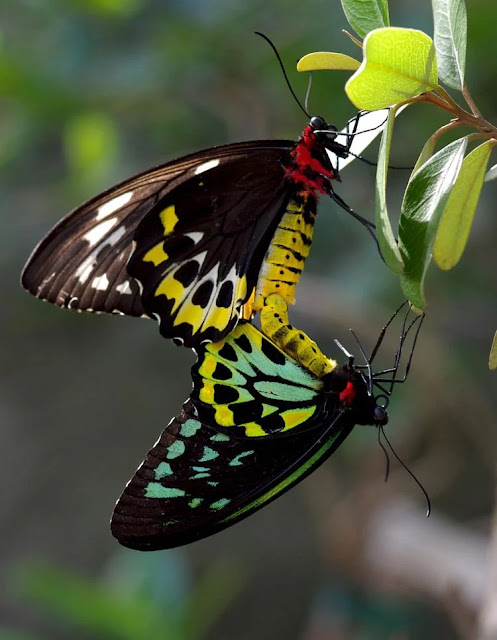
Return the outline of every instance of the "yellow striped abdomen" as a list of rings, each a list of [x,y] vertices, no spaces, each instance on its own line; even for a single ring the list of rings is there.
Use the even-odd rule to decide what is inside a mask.
[[[265,256],[260,272],[255,293],[255,299],[252,307],[252,311],[259,311],[264,304],[264,300],[271,294],[276,293],[288,304],[295,304],[295,288],[300,278],[306,259],[309,254],[316,214],[316,200],[313,195],[299,195],[295,198],[290,200],[272,239],[270,246]]]

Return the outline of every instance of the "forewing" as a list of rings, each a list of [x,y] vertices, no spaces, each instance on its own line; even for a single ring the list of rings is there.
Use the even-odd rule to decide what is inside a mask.
[[[188,346],[196,347],[203,342],[217,342],[229,333],[238,320],[241,307],[251,296],[256,285],[261,265],[279,221],[295,188],[290,181],[285,180],[284,160],[289,160],[288,149],[258,149],[257,153],[241,154],[224,159],[212,158],[203,165],[198,166],[189,179],[167,193],[139,224],[134,237],[135,247],[128,265],[128,273],[142,285],[142,304],[147,313],[159,319],[162,336],[176,339]]]
[[[115,506],[111,524],[112,534],[125,546],[140,550],[154,550],[178,546],[206,537],[231,525],[248,516],[279,496],[306,476],[338,447],[353,427],[344,413],[333,416],[319,428],[294,436],[259,439],[240,439],[215,431],[199,421],[192,403],[188,401],[180,415],[172,420],[133,477]]]
[[[77,208],[60,221],[37,246],[25,266],[21,279],[22,285],[34,295],[59,306],[82,311],[121,313],[134,316],[141,316],[145,314],[136,280],[127,273],[127,263],[131,254],[133,237],[139,223],[167,193],[191,178],[199,167],[207,166],[212,157],[220,161],[256,155],[260,149],[271,149],[277,158],[292,144],[287,141],[261,141],[236,144],[210,149],[184,157],[138,175],[119,184]],[[200,219],[203,212],[197,212]]]

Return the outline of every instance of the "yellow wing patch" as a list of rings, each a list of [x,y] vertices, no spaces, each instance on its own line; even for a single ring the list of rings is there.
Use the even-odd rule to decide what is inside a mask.
[[[313,416],[316,411],[316,406],[312,406],[302,409],[298,409],[285,411],[281,413],[281,417],[283,418],[285,425],[283,432],[298,426],[306,422]]]
[[[157,288],[155,292],[155,296],[164,295],[170,299],[174,300],[174,303],[172,311],[174,313],[178,307],[182,299],[184,294],[185,288],[182,284],[171,275],[166,278],[165,277]]]
[[[159,214],[160,219],[164,229],[164,235],[169,235],[174,229],[179,219],[176,214],[174,205],[170,205]]]
[[[215,418],[217,425],[225,427],[230,426],[234,426],[234,416],[232,412],[227,405],[217,405],[215,413]]]
[[[147,262],[152,262],[156,266],[169,259],[168,254],[164,251],[163,246],[163,242],[159,243],[151,249],[143,256],[143,260]]]

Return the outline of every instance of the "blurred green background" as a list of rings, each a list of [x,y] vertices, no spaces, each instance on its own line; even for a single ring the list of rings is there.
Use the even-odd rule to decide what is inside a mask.
[[[261,30],[275,41],[300,97],[308,81],[293,70],[298,58],[312,50],[338,50],[357,56],[357,50],[340,31],[347,26],[338,0],[211,1],[71,0],[4,0],[0,5],[0,69],[1,259],[3,289],[1,386],[0,639],[99,638],[324,640],[463,637],[485,598],[483,579],[493,500],[496,442],[496,377],[486,366],[497,317],[495,183],[486,184],[467,252],[453,273],[430,272],[427,289],[429,310],[408,383],[395,391],[388,433],[397,451],[430,492],[434,514],[425,521],[423,495],[394,460],[388,484],[383,483],[385,461],[373,430],[357,428],[333,459],[296,489],[238,526],[186,548],[146,555],[122,550],[109,533],[108,522],[114,503],[133,471],[189,393],[192,354],[160,339],[155,323],[126,318],[72,314],[44,304],[25,294],[18,285],[20,271],[34,245],[61,216],[85,199],[133,173],[203,147],[248,139],[296,138],[307,123],[289,93],[271,50],[253,31]],[[365,230],[334,205],[322,202],[313,247],[292,314],[294,323],[310,333],[325,351],[336,356],[335,337],[353,349],[348,328],[354,328],[366,346],[373,345],[383,323],[402,299],[396,278],[383,266]],[[468,81],[473,96],[486,118],[496,123],[494,56],[497,7],[492,0],[472,0],[469,9]],[[425,106],[400,116],[391,163],[400,166],[413,165],[424,140],[442,120],[434,110]],[[323,73],[315,76],[309,109],[340,126],[355,113],[342,91],[346,75]],[[345,170],[336,191],[361,214],[373,217],[374,169],[357,162]],[[431,9],[427,0],[395,6],[391,23],[432,31]],[[406,172],[392,172],[391,211],[399,207]],[[396,336],[389,336],[384,364],[388,366]]]

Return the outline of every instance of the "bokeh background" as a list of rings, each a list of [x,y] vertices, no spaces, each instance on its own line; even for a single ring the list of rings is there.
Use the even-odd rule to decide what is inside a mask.
[[[347,26],[338,0],[211,1],[71,0],[4,0],[0,5],[0,141],[2,328],[0,403],[1,456],[0,473],[0,639],[251,639],[320,640],[471,637],[495,596],[487,584],[489,548],[494,497],[497,411],[496,378],[486,367],[497,316],[495,183],[486,185],[466,254],[458,267],[446,275],[431,269],[428,280],[429,310],[407,385],[395,390],[387,432],[399,455],[423,483],[433,502],[433,515],[426,521],[424,496],[394,459],[388,483],[384,483],[385,460],[372,429],[357,428],[333,458],[301,485],[269,507],[229,530],[185,548],[145,555],[121,549],[108,532],[108,521],[116,498],[133,471],[189,393],[192,354],[160,339],[155,323],[135,319],[72,314],[35,300],[18,287],[19,272],[33,247],[59,218],[86,198],[144,168],[208,146],[248,139],[295,138],[307,123],[289,93],[271,50],[253,31],[262,30],[275,41],[300,97],[305,94],[306,80],[294,71],[296,59],[312,50],[358,51],[340,31]],[[402,299],[396,278],[383,266],[365,230],[334,205],[322,202],[312,251],[291,318],[335,356],[334,337],[353,348],[348,328],[353,327],[367,347],[374,343],[382,325]],[[469,9],[468,80],[472,94],[487,119],[496,122],[494,57],[497,8],[493,0],[472,0]],[[392,160],[396,166],[412,166],[424,140],[443,119],[430,107],[419,107],[399,118]],[[309,109],[340,126],[355,112],[343,93],[345,74],[316,74]],[[374,169],[359,162],[344,171],[338,193],[362,215],[373,215]],[[391,23],[432,32],[431,8],[427,0],[395,5]],[[392,170],[391,211],[398,209],[406,172]],[[388,366],[397,335],[387,339],[384,364]]]

